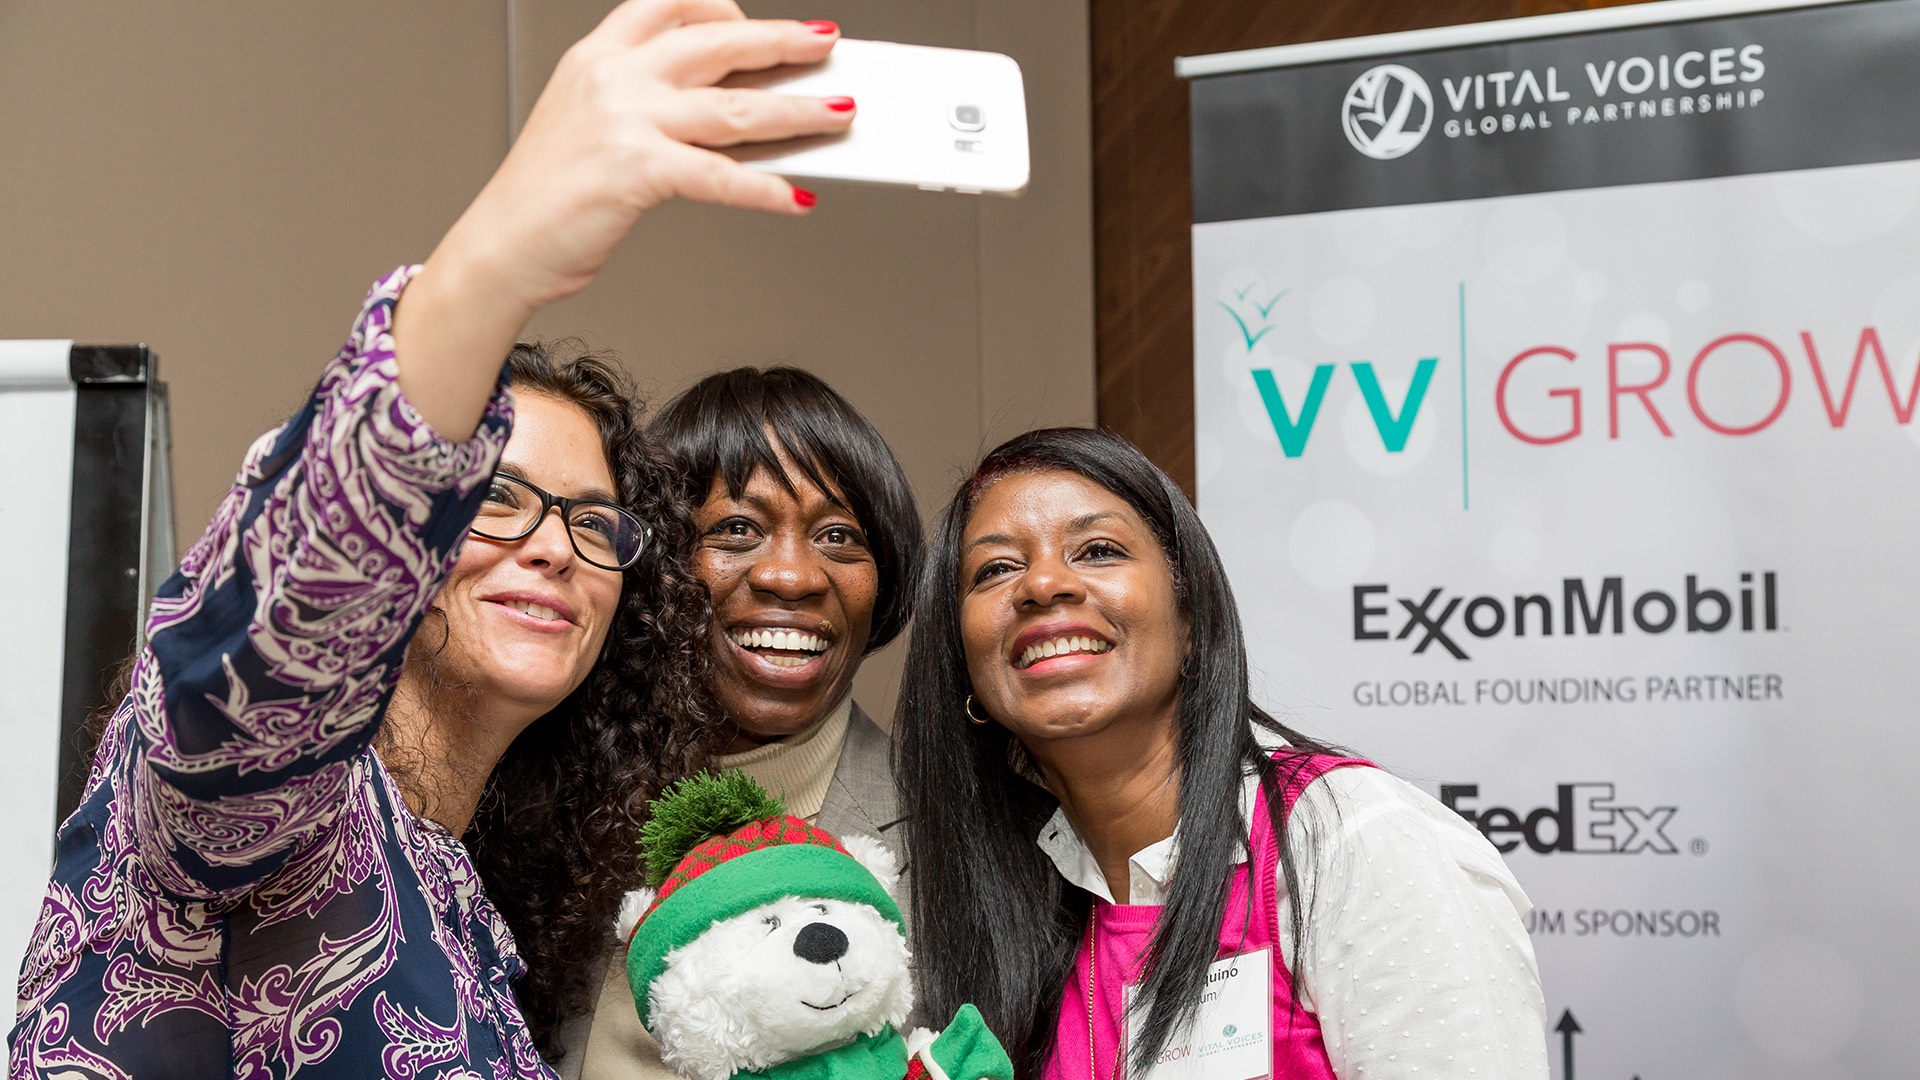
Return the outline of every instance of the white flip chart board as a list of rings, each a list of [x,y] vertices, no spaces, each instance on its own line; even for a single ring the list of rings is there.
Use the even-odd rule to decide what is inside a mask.
[[[0,561],[23,572],[11,573],[12,617],[0,620],[0,665],[4,665],[6,692],[0,695],[0,818],[9,824],[0,834],[0,972],[11,985],[36,918],[52,856],[61,720],[76,389],[70,375],[71,340],[0,341],[0,468],[7,479],[0,486]],[[9,1029],[14,1018],[14,994],[0,993],[0,1018]]]
[[[0,553],[10,570],[10,615],[0,626],[0,821],[0,976],[11,988],[35,923],[53,859],[57,823],[77,805],[92,752],[87,720],[109,704],[113,674],[138,645],[146,602],[174,562],[165,385],[157,380],[157,360],[144,345],[77,346],[70,340],[0,340]],[[0,1031],[12,1028],[16,999],[12,992],[0,992]]]

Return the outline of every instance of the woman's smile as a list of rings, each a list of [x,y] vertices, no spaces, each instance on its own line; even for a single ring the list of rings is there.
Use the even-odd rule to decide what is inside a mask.
[[[831,624],[822,621],[804,625],[788,622],[753,622],[731,626],[725,633],[747,676],[778,686],[791,687],[807,685],[827,675],[834,646]]]
[[[1010,659],[1014,667],[1028,674],[1037,675],[1076,670],[1078,661],[1086,661],[1109,654],[1115,646],[1107,636],[1085,625],[1076,623],[1053,623],[1028,629],[1015,640]]]
[[[543,593],[513,592],[484,596],[483,602],[500,608],[498,613],[516,625],[542,633],[565,633],[575,628],[574,613],[565,600],[556,595]]]

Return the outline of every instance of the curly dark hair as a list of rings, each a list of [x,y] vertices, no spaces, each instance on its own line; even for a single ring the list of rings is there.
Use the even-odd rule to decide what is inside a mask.
[[[642,882],[638,836],[648,802],[673,781],[700,771],[721,740],[721,715],[706,687],[710,607],[706,592],[678,556],[691,545],[692,522],[686,505],[674,496],[670,470],[640,425],[641,404],[620,368],[570,342],[517,345],[506,362],[515,392],[544,394],[581,408],[598,427],[620,501],[653,527],[653,537],[638,562],[627,570],[618,611],[593,670],[577,690],[518,736],[491,774],[465,839],[489,896],[511,929],[528,970],[515,986],[519,1002],[542,1055],[558,1060],[561,1023],[591,1006],[621,897]]]

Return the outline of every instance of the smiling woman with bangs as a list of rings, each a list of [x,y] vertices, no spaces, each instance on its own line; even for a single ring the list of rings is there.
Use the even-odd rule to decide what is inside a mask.
[[[725,746],[712,767],[740,770],[783,798],[789,812],[836,834],[877,836],[906,864],[886,733],[852,700],[851,685],[863,659],[892,641],[911,619],[924,533],[908,480],[882,436],[852,404],[817,377],[795,368],[739,368],[706,377],[659,410],[648,432],[672,461],[679,495],[695,509],[690,568],[712,599],[708,688],[726,718]],[[584,1054],[583,1079],[670,1075],[637,1016],[623,965],[610,963]]]

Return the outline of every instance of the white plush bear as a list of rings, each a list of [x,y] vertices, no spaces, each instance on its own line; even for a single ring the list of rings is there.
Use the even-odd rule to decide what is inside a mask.
[[[891,894],[899,873],[891,852],[872,837],[847,837],[844,842],[783,812],[778,802],[745,777],[734,773],[686,781],[654,804],[643,838],[652,887],[634,892],[623,904],[619,929],[630,939],[627,968],[640,1018],[659,1044],[664,1062],[689,1080],[903,1080],[1012,1080],[1011,1061],[970,1004],[938,1035],[921,1030],[904,1039],[899,1031],[913,1005],[913,991],[900,912]]]

